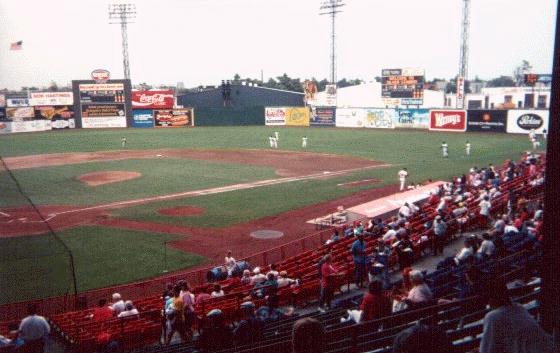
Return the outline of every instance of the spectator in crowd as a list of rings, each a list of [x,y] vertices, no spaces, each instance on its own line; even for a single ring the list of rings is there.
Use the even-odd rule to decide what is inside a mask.
[[[182,285],[180,294],[183,302],[184,327],[186,335],[193,337],[192,336],[192,326],[196,318],[195,310],[194,305],[195,307],[195,295],[191,291],[188,283],[185,280]]]
[[[181,293],[181,287],[178,285],[176,285],[173,290],[173,297],[171,301],[170,305],[168,305],[165,312],[166,314],[168,325],[167,336],[165,342],[166,344],[170,344],[174,334],[177,332],[180,336],[183,341],[185,341],[189,338],[186,335],[184,315],[184,304],[182,299],[180,295]]]
[[[480,247],[477,251],[477,255],[478,255],[480,259],[486,259],[490,257],[494,254],[495,248],[495,246],[491,239],[490,235],[486,232],[482,234],[482,236],[483,240],[480,246]]]
[[[515,224],[515,222],[511,221],[510,221],[505,225],[504,230],[504,235],[512,233],[516,233],[515,234],[519,233],[519,229]],[[519,220],[518,224],[522,223]]]
[[[8,330],[7,336],[0,335],[0,349],[2,349],[2,352],[12,352],[7,350],[8,347],[14,349],[17,353],[21,350],[17,350],[25,343],[22,339],[18,337],[18,323],[10,323],[7,328]]]
[[[446,224],[440,215],[437,215],[433,223],[432,227],[434,235],[432,243],[432,251],[434,256],[437,256],[439,254],[443,254],[443,250],[447,231],[447,226]]]
[[[326,258],[325,257],[326,255],[330,255],[332,251],[330,247],[326,249],[324,254],[321,258],[318,263],[318,278],[321,279],[322,277],[322,266],[325,261]]]
[[[216,284],[214,285],[214,289],[211,293],[211,297],[214,298],[221,297],[225,295],[225,294],[220,284]]]
[[[325,349],[325,331],[323,325],[318,320],[311,318],[304,318],[296,321],[293,327],[292,338],[293,353],[323,353]]]
[[[463,263],[469,258],[473,256],[474,256],[473,243],[472,239],[465,239],[463,248],[459,251],[459,252],[454,258],[455,265],[458,266]]]
[[[409,202],[405,202],[403,206],[400,207],[398,213],[400,217],[407,219],[411,216],[411,210],[408,203]]]
[[[233,341],[233,334],[231,329],[224,324],[223,312],[219,309],[213,309],[208,313],[199,337],[198,343],[201,351],[205,353],[210,352],[216,352],[227,348],[231,348]]]
[[[199,305],[203,302],[212,298],[212,296],[204,291],[200,291],[196,296],[195,303],[195,305]]]
[[[480,216],[480,224],[483,228],[484,227],[488,225],[491,219],[490,216],[491,203],[489,200],[489,196],[487,195],[483,197],[482,202],[481,200],[479,204],[480,210],[479,214]]]
[[[404,302],[410,307],[417,307],[424,304],[428,303],[433,300],[433,295],[430,289],[424,281],[424,277],[422,273],[418,270],[414,270],[410,272],[410,279],[412,286]]]
[[[267,279],[263,284],[266,296],[274,296],[277,294],[278,286],[278,282],[274,273],[269,272],[267,275]]]
[[[325,309],[330,309],[333,295],[334,291],[333,275],[337,274],[337,270],[332,264],[331,254],[325,256],[324,261],[321,268],[321,279],[320,306],[319,311],[325,311]]]
[[[50,331],[50,327],[44,317],[37,315],[37,305],[32,304],[27,307],[28,316],[21,321],[18,331],[18,338],[24,342],[21,348],[23,352],[30,353],[40,353],[44,352],[44,347]]]
[[[413,244],[410,240],[408,235],[406,235],[397,243],[396,250],[398,259],[399,267],[401,271],[408,267],[411,267],[414,261],[414,257]]]
[[[131,316],[137,316],[139,315],[139,311],[135,308],[132,302],[133,301],[127,300],[125,303],[125,310],[118,314],[119,319],[120,318],[123,318]]]
[[[361,321],[367,321],[384,317],[391,315],[392,309],[392,304],[390,299],[382,293],[382,286],[381,282],[377,281],[369,282],[368,291],[364,296],[361,303],[360,308],[362,312],[362,316]]]
[[[114,315],[118,315],[121,312],[125,310],[125,304],[121,297],[122,296],[118,293],[114,293],[112,296],[112,303],[109,308],[113,311]]]
[[[385,244],[382,240],[378,240],[377,247],[373,253],[372,264],[372,270],[374,270],[374,273],[369,272],[374,276],[379,276],[378,280],[379,279],[382,283],[385,290],[389,289],[390,285],[389,270],[391,254],[391,248]],[[375,278],[370,278],[370,281],[374,279]]]
[[[270,266],[270,270],[269,270],[266,275],[268,280],[269,274],[272,274],[275,279],[278,277],[279,273],[277,269],[277,265],[275,264],[271,264]]]
[[[363,283],[364,277],[366,273],[366,244],[364,241],[363,234],[359,234],[357,238],[353,243],[351,247],[351,251],[353,258],[355,269],[355,283],[358,288],[363,288]]]
[[[296,284],[296,280],[289,278],[287,272],[285,271],[280,271],[277,281],[278,289],[279,289],[290,286],[293,284]]]
[[[164,303],[170,298],[173,296],[173,284],[171,283],[167,283],[165,288],[162,294],[162,296]]]
[[[427,325],[419,323],[411,327],[402,331],[395,337],[393,345],[393,353],[446,353],[455,352],[451,341],[445,332],[436,325]]]
[[[251,283],[251,275],[250,270],[246,269],[243,272],[240,282],[242,283],[240,284],[246,285]]]
[[[505,227],[508,220],[508,219],[507,215],[498,215],[497,219],[494,224],[494,234],[496,235],[500,235],[504,234]]]
[[[330,244],[339,241],[339,231],[336,229],[335,229],[333,234],[330,239],[327,240],[326,244]]]
[[[240,307],[243,313],[243,318],[238,324],[233,331],[234,340],[238,346],[245,345],[251,345],[258,341],[262,335],[262,331],[264,326],[262,321],[257,318],[255,314],[255,306],[253,302],[250,301],[242,303]]]
[[[105,321],[113,317],[113,312],[107,304],[107,300],[105,299],[100,299],[98,302],[98,306],[94,309],[92,314],[88,316],[94,320],[94,321],[99,322]]]
[[[494,280],[490,285],[486,294],[486,298],[492,310],[484,317],[484,326],[483,333],[479,349],[480,353],[546,353],[559,352],[554,349],[552,337],[547,334],[539,325],[526,309],[522,305],[512,302],[509,296],[505,282],[502,280]]]
[[[228,277],[231,277],[237,265],[236,266],[236,262],[235,258],[233,258],[231,250],[228,250],[224,260],[224,266],[226,267],[228,275]]]
[[[265,274],[262,274],[259,267],[255,267],[253,270],[253,275],[251,279],[251,284],[254,285],[264,282],[267,278]]]
[[[396,231],[394,228],[397,226],[392,226],[390,225],[386,228],[385,229],[386,231],[383,236],[382,239],[384,242],[388,242],[392,243],[392,242],[397,240]]]

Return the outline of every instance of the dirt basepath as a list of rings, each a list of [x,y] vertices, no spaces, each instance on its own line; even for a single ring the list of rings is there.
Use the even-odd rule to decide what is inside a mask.
[[[22,169],[65,165],[92,162],[148,158],[180,158],[209,161],[215,161],[236,164],[242,164],[275,168],[278,176],[298,176],[322,172],[361,168],[380,164],[380,162],[361,158],[319,153],[275,150],[255,150],[251,149],[237,150],[156,149],[158,150],[127,150],[48,154],[3,158],[10,169]]]

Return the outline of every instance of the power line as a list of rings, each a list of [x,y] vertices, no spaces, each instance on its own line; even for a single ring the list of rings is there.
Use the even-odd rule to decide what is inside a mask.
[[[335,26],[336,18],[336,14],[342,12],[341,7],[346,5],[342,0],[323,0],[320,7],[319,15],[330,15],[331,19],[331,43],[330,66],[330,82],[336,85],[336,31]]]
[[[130,74],[129,61],[128,48],[127,25],[135,22],[133,21],[136,17],[136,8],[134,4],[111,4],[108,6],[109,22],[111,24],[121,24],[122,46],[123,65],[124,73],[124,78],[130,80]]]

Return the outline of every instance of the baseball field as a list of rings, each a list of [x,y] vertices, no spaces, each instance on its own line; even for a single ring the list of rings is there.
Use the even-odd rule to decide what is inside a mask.
[[[527,136],[483,133],[451,133],[405,130],[261,127],[197,127],[189,129],[70,130],[0,136],[0,153],[6,166],[0,172],[0,304],[69,293],[73,289],[67,247],[74,256],[78,291],[136,281],[160,275],[165,271],[206,266],[220,262],[226,250],[231,249],[237,259],[298,238],[315,230],[305,221],[333,212],[339,204],[348,207],[397,192],[397,170],[408,167],[410,182],[421,183],[429,180],[446,180],[455,175],[465,173],[470,167],[501,163],[507,159],[518,159],[530,146]],[[279,230],[285,234],[281,239],[263,240],[252,238],[249,232],[261,229]],[[275,131],[279,132],[279,149],[271,150],[267,138]],[[443,140],[449,144],[449,158],[442,158],[440,147]],[[465,156],[464,145],[468,139],[472,145],[472,155]],[[307,149],[301,149],[302,136],[308,136]],[[58,239],[53,236],[43,220],[58,234]],[[41,216],[32,208],[29,199],[38,207]],[[122,136],[127,140],[125,148],[120,147]]]

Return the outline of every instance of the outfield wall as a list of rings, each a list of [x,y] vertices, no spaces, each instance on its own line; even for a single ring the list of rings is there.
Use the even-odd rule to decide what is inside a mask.
[[[433,109],[399,109],[360,107],[337,108],[316,106],[311,108],[291,107],[265,107],[265,126],[308,126],[312,127],[331,126],[350,128],[394,129],[398,128],[411,129],[422,129],[434,131],[459,132],[481,132],[526,134],[533,128],[538,134],[542,134],[549,124],[549,111],[541,109],[483,110]]]

